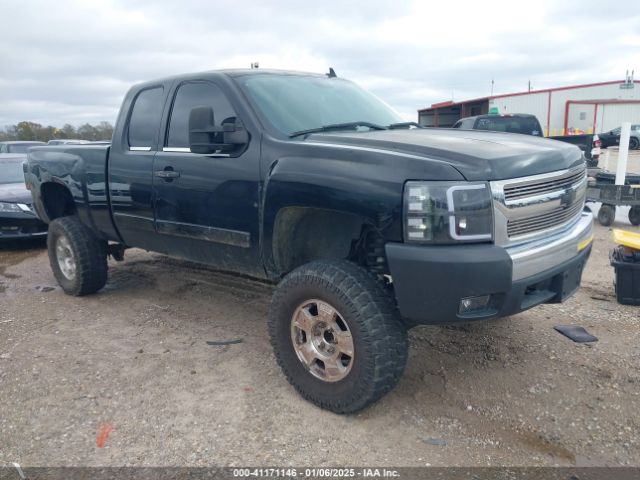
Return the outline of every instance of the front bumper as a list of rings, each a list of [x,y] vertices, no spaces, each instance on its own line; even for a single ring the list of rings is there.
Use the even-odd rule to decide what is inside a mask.
[[[0,241],[39,237],[47,235],[48,228],[47,224],[43,222],[31,212],[2,212],[0,215]]]
[[[386,248],[387,259],[390,269],[397,303],[402,316],[408,324],[437,324],[503,317],[520,312],[542,303],[560,303],[573,294],[579,286],[583,269],[591,251],[593,220],[591,213],[583,213],[576,223],[567,230],[544,239],[506,248],[489,244],[441,246],[417,246],[398,243],[387,243]],[[463,298],[491,295],[487,308],[471,313],[460,313],[460,303]]]

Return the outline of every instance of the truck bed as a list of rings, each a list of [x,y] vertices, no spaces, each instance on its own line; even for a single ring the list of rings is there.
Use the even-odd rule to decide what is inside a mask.
[[[118,241],[118,236],[112,221],[108,200],[109,191],[108,180],[106,173],[110,148],[109,144],[99,145],[54,145],[31,148],[25,175],[32,185],[39,185],[47,182],[51,182],[67,186],[76,204],[80,218],[107,239]],[[38,211],[42,219],[46,217],[46,212]],[[36,209],[41,209],[36,201]]]
[[[585,134],[581,135],[575,135],[555,136],[551,136],[547,138],[571,144],[578,146],[582,150],[584,154],[587,159],[591,159],[591,151],[593,147],[593,139],[594,135],[590,134]]]

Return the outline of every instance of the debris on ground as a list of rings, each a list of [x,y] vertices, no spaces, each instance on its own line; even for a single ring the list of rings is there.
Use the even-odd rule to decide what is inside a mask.
[[[429,437],[426,437],[422,439],[424,443],[431,445],[438,446],[446,446],[447,442],[446,441],[442,439]]]
[[[235,339],[226,340],[218,341],[206,341],[207,344],[213,346],[223,346],[227,345],[238,344],[243,342],[243,338],[237,338]]]
[[[114,429],[113,425],[107,423],[103,423],[99,426],[96,438],[96,448],[103,448],[105,445],[108,438],[110,434]]]
[[[553,327],[554,329],[568,338],[578,343],[594,342],[598,341],[598,338],[590,334],[586,331],[584,327],[577,325],[558,325]]]

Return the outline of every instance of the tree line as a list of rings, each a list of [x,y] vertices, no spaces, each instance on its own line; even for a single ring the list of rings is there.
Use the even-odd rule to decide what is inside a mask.
[[[10,141],[14,140],[29,141],[42,141],[46,142],[53,139],[77,139],[93,141],[106,140],[111,140],[113,132],[113,127],[110,122],[102,121],[95,125],[86,123],[77,127],[66,123],[61,129],[53,126],[44,126],[38,123],[27,121],[23,121],[13,125],[9,125],[0,130],[0,141]]]

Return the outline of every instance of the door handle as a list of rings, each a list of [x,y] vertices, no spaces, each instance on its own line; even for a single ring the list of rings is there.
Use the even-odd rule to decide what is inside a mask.
[[[167,180],[175,179],[180,177],[180,173],[176,171],[172,170],[168,170],[167,169],[163,170],[155,171],[154,174],[157,177]]]

